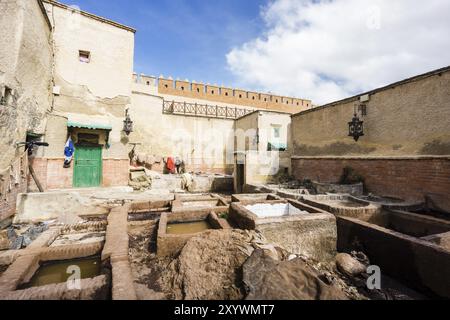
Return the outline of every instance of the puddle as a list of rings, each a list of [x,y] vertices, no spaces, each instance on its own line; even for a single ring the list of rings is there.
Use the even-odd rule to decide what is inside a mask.
[[[310,214],[307,212],[299,209],[295,207],[290,204],[258,204],[254,205],[249,205],[244,207],[256,215],[260,218],[279,217],[285,216],[289,216],[303,214]]]
[[[211,225],[205,220],[201,221],[193,222],[182,223],[178,223],[168,224],[167,226],[166,233],[169,234],[192,234],[202,232],[207,230],[212,229]]]
[[[44,263],[37,271],[32,278],[30,282],[22,286],[21,289],[25,289],[35,287],[66,282],[73,273],[68,273],[69,267],[76,266],[80,268],[81,272],[81,279],[93,278],[100,275],[101,271],[101,260],[99,256],[86,258]]]

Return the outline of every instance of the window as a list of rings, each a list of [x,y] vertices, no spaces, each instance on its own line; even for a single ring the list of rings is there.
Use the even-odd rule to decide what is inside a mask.
[[[280,127],[273,127],[273,134],[274,138],[280,138],[281,134],[280,135],[281,129]]]
[[[146,84],[149,85],[150,85],[150,81],[147,81]]]
[[[367,114],[367,106],[364,104],[360,104],[358,107],[358,111],[360,112],[362,116],[366,116]]]
[[[184,86],[183,87],[182,85],[181,90],[184,91]]]
[[[225,96],[228,96],[228,92],[227,93],[226,91]]]
[[[166,83],[165,86],[166,90],[168,87],[168,85]]]
[[[212,89],[211,94],[214,95],[214,90],[213,91]]]
[[[239,94],[239,98],[242,98],[242,96],[243,95]]]
[[[88,51],[84,51],[80,50],[79,53],[79,61],[83,63],[90,63],[90,57],[91,59],[90,52]]]

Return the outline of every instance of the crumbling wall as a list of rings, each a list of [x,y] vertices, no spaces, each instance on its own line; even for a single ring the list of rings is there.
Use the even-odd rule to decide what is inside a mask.
[[[128,181],[128,137],[122,132],[126,106],[130,105],[131,89],[131,77],[133,70],[134,38],[134,30],[113,22],[56,2],[44,1],[46,12],[53,27],[54,51],[54,80],[55,84],[54,103],[51,114],[51,118],[45,131],[45,140],[50,143],[49,147],[39,151],[33,165],[45,189],[72,188],[73,168],[63,169],[64,147],[69,134],[68,123],[71,119],[81,119],[82,125],[103,124],[113,127],[111,131],[100,130],[103,158],[103,187],[126,185]],[[89,52],[89,62],[82,62],[79,56],[81,50]]]
[[[50,91],[52,82],[52,56],[51,33],[47,18],[37,0],[6,0],[0,2],[1,17],[0,22],[0,42],[4,45],[0,46],[0,98],[6,96],[6,105],[0,105],[0,165],[0,171],[9,165],[23,150],[16,147],[16,142],[25,141],[27,131],[38,134],[44,134],[46,112],[50,109],[52,102]]]

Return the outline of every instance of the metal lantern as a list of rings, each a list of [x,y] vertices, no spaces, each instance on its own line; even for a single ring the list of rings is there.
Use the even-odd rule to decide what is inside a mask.
[[[355,138],[353,139],[357,142],[361,136],[364,136],[364,125],[363,127],[364,122],[360,120],[356,113],[355,113],[353,118],[351,122],[347,123],[349,124],[349,136]]]
[[[124,124],[123,130],[127,136],[130,135],[131,132],[133,132],[133,122],[130,117],[127,108],[126,113],[126,117],[124,121],[123,120]]]

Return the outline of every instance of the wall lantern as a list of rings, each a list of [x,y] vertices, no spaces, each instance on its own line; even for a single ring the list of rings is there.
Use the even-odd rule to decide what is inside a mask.
[[[125,117],[123,130],[128,137],[132,131],[133,133],[133,122],[130,117],[129,115],[129,111],[130,110],[126,109],[126,117]]]
[[[348,123],[349,127],[349,136],[355,138],[353,139],[357,142],[358,141],[360,137],[364,136],[364,121],[360,120],[357,114],[356,108],[355,106],[355,111],[354,116],[351,122]]]

